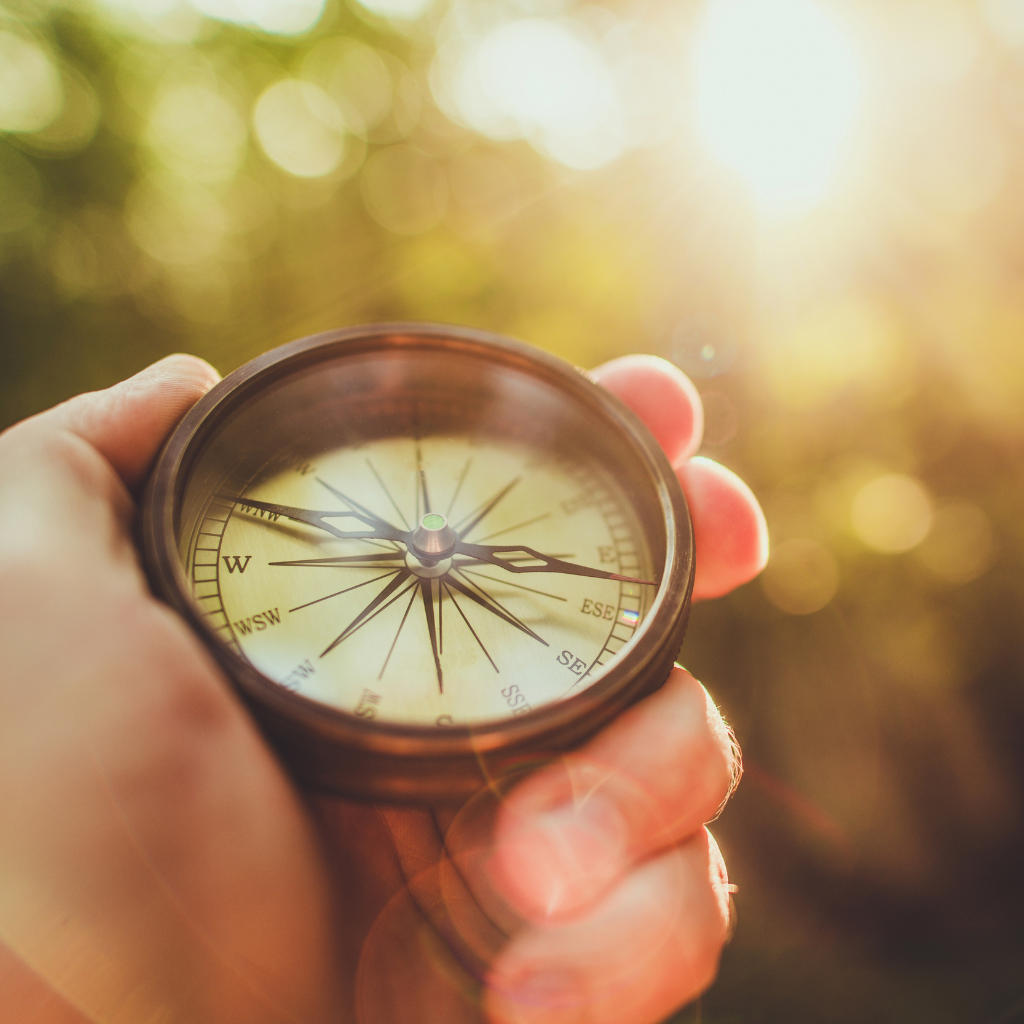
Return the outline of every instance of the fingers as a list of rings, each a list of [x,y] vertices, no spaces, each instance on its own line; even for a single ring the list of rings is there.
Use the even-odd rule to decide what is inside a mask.
[[[704,688],[684,670],[676,668],[663,688],[625,712],[584,748],[528,778],[513,790],[499,813],[489,873],[498,890],[523,917],[536,922],[565,920],[590,907],[645,857],[691,835],[716,814],[733,787],[739,769],[737,749],[729,731]]]
[[[0,691],[0,941],[70,1005],[96,1021],[151,1020],[282,1022],[338,1019],[330,884],[312,827],[294,792],[209,655],[183,622],[148,595],[125,525],[130,502],[122,477],[135,483],[174,422],[214,378],[200,362],[181,357],[161,363],[121,386],[77,399],[8,430],[0,439]]]
[[[167,357],[130,378],[105,390],[80,395],[35,418],[55,427],[70,431],[94,447],[111,465],[129,488],[135,488],[142,480],[168,434],[188,409],[221,378],[208,363],[193,356],[180,354]]]
[[[695,536],[696,565],[693,600],[709,599],[721,596],[754,578],[766,565],[768,554],[768,533],[764,515],[754,495],[743,481],[728,469],[706,458],[698,457],[676,467],[676,471],[686,495]]]
[[[638,414],[664,449],[676,470],[686,495],[695,533],[696,565],[693,600],[719,597],[754,578],[766,565],[768,550],[767,528],[762,510],[749,488],[735,474],[706,458],[691,458],[700,446],[703,429],[703,414],[698,392],[686,376],[671,363],[653,356],[631,355],[608,362],[592,371],[592,377],[623,400]]]
[[[5,525],[0,538],[0,561],[6,554],[23,559],[33,554],[53,557],[61,550],[79,560],[104,560],[134,567],[136,562],[126,528],[135,510],[126,488],[138,486],[169,431],[186,411],[217,379],[216,371],[194,356],[171,356],[127,380],[102,391],[82,395],[16,425],[0,435],[0,476],[17,484],[0,489],[0,520]],[[89,545],[79,543],[82,537],[90,537]]]
[[[638,867],[586,916],[557,927],[530,927],[516,935],[495,963],[489,976],[485,1007],[493,1024],[654,1024],[705,989],[713,979],[727,932],[729,914],[726,869],[712,837],[703,829],[683,845]]]
[[[262,1023],[330,1020],[333,992],[329,889],[312,831],[290,787],[204,651],[170,612],[150,603],[115,573],[79,581],[74,567],[39,565],[34,574],[0,590],[5,666],[0,694],[0,939],[65,999],[92,1020],[243,1020]]]
[[[630,355],[607,362],[591,371],[591,377],[622,400],[641,418],[674,465],[688,458],[699,449],[703,433],[703,410],[698,392],[690,380],[677,367],[665,360],[651,355]]]

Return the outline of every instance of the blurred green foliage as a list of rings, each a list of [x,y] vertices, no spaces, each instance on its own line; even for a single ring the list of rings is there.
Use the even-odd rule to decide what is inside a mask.
[[[1024,295],[1021,280],[1024,198],[1013,182],[1024,153],[1024,55],[1019,4],[850,0],[839,7],[873,77],[857,132],[831,196],[798,216],[776,220],[760,212],[740,180],[708,156],[697,131],[688,63],[701,8],[695,4],[470,3],[392,6],[330,0],[304,31],[262,29],[244,5],[6,0],[0,29],[0,426],[85,389],[105,386],[173,350],[196,351],[225,372],[272,346],[321,329],[377,319],[428,319],[471,324],[519,336],[585,366],[636,349],[671,357],[697,380],[708,409],[704,452],[742,473],[766,507],[774,549],[764,579],[694,611],[684,658],[724,706],[746,751],[748,776],[716,830],[738,885],[738,928],[717,986],[678,1021],[1010,1023],[1024,1019],[1024,827],[1024,630]],[[592,59],[564,39],[567,25],[625,81],[647,83],[619,113],[628,131],[572,149],[541,114],[481,111],[471,83],[450,94],[475,40],[490,40],[503,22],[549,19],[530,45],[565,45],[566,66]]]

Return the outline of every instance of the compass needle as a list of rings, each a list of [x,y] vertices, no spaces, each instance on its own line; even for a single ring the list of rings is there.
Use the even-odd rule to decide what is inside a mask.
[[[368,457],[365,461],[390,503],[404,524],[407,530],[411,528],[389,490],[384,483],[378,472]]]
[[[437,627],[435,623],[433,591],[434,581],[429,579],[420,579],[420,587],[426,620],[437,677],[439,692],[443,694],[443,674],[439,655]]]
[[[464,482],[472,464],[472,458],[466,460],[465,465],[459,477],[447,510],[445,514],[450,519],[455,503],[461,491]]]
[[[334,496],[348,505],[351,509],[359,511],[364,515],[378,523],[393,528],[390,523],[374,513],[367,507],[356,501],[319,477],[316,477],[317,481]]]
[[[515,530],[521,529],[547,519],[551,516],[551,512],[547,512],[510,527],[505,528],[480,539],[479,544],[497,537]]]
[[[692,582],[692,531],[678,478],[653,438],[620,402],[571,366],[525,345],[466,329],[404,324],[363,327],[311,337],[267,354],[229,375],[187,414],[159,457],[142,507],[147,563],[155,591],[172,602],[212,648],[299,782],[344,795],[395,802],[468,796],[510,767],[577,746],[619,710],[663,683],[679,651]]]
[[[267,518],[271,523],[283,517],[321,529],[340,539],[354,539],[377,538],[395,540],[405,540],[406,534],[380,519],[364,511],[351,511],[311,510],[297,507],[261,501],[250,498],[238,498],[233,502],[242,512],[256,517],[257,521]],[[342,531],[325,520],[338,518],[353,518],[367,526],[370,530]]]
[[[353,633],[377,614],[382,611],[397,599],[387,600],[413,574],[408,570],[402,570],[395,577],[356,617],[321,654],[321,658],[333,650]],[[409,587],[415,586],[415,582]]]
[[[568,562],[553,556],[544,555],[532,548],[520,545],[516,546],[491,546],[476,544],[461,543],[456,544],[455,553],[470,555],[475,558],[515,573],[544,572],[553,572],[635,584],[646,586],[657,586],[656,581],[644,580]],[[542,562],[542,566],[516,564],[524,559],[515,560],[501,556],[506,552],[521,552],[530,559]]]
[[[450,577],[446,581],[446,585],[462,594],[485,609],[539,642],[545,646],[551,645],[517,618],[506,611],[492,598],[486,594],[482,596],[465,584]]]
[[[355,585],[322,597],[313,600],[289,609],[289,613],[295,612],[329,599],[361,588],[386,577],[392,573],[388,572]]]
[[[532,588],[507,580],[502,580],[466,569],[460,569],[461,574],[465,576],[473,576],[488,580],[506,587],[511,587],[564,602],[568,601],[565,597]]]
[[[378,676],[378,680],[382,679],[395,647],[397,643],[416,597],[415,589],[413,587],[413,592],[404,612],[397,631],[389,649],[383,665]]]
[[[427,514],[433,512],[430,502],[425,471],[423,467],[422,452],[422,447],[418,438],[416,444],[417,483],[422,493],[422,504],[423,514]],[[421,518],[418,514],[417,519]]]
[[[455,527],[461,538],[465,537],[501,502],[522,478],[516,477],[489,500],[465,518],[470,521]]]
[[[378,555],[367,555],[337,556],[267,562],[273,566],[305,566],[328,567],[379,568],[378,563],[405,560],[405,552],[392,552],[388,551]]]
[[[496,672],[500,671],[476,631],[471,624],[450,589],[448,580],[444,585],[453,604],[482,651],[489,662]]]

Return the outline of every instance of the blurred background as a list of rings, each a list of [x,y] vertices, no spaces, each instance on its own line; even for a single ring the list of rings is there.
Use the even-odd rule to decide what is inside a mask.
[[[1012,1024],[1024,1017],[1024,189],[1024,0],[387,0],[4,0],[0,12],[0,427],[82,390],[108,385],[174,349],[197,352],[225,372],[268,348],[313,331],[371,320],[407,318],[459,322],[513,334],[586,367],[637,349],[670,358],[698,383],[708,413],[703,452],[743,474],[767,508],[772,555],[763,579],[694,612],[683,659],[720,700],[747,753],[747,778],[716,829],[737,885],[738,928],[716,987],[675,1022],[870,1022]]]

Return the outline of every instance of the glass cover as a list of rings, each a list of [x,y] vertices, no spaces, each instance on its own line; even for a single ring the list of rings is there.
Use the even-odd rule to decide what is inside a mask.
[[[472,725],[526,713],[592,686],[638,633],[657,595],[666,550],[656,494],[627,438],[606,416],[529,369],[476,352],[426,347],[349,352],[253,387],[218,423],[190,462],[178,500],[178,547],[196,602],[210,627],[264,675],[303,696],[366,719],[427,726]]]

